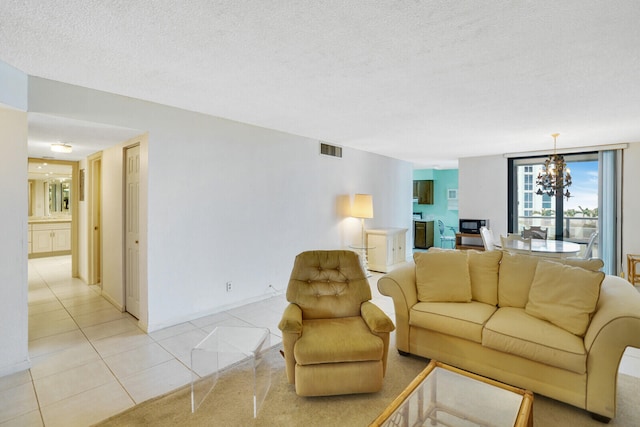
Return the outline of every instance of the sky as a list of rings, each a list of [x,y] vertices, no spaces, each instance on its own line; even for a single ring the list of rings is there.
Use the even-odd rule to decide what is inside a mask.
[[[565,198],[564,206],[564,210],[573,209],[579,211],[579,205],[584,208],[595,209],[598,207],[598,161],[594,161],[572,162],[568,162],[567,166],[569,167],[572,178],[572,184],[569,189],[571,196],[568,201]]]

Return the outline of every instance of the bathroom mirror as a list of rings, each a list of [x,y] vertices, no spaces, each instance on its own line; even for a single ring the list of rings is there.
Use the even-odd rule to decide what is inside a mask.
[[[48,184],[49,211],[51,214],[64,213],[69,213],[70,191],[70,181],[66,180],[52,180],[45,183]]]
[[[30,217],[41,217],[62,216],[71,215],[72,166],[67,164],[58,164],[30,159],[29,162],[28,175],[29,179],[28,183],[29,201],[28,212]]]

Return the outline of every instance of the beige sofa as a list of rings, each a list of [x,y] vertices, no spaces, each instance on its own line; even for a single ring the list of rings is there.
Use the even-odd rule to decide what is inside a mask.
[[[430,251],[414,255],[414,260],[382,277],[378,282],[378,289],[382,294],[393,298],[396,320],[396,347],[401,354],[413,354],[437,360],[580,407],[590,412],[595,419],[606,422],[615,416],[617,369],[626,346],[640,347],[640,294],[624,279],[599,272],[602,260],[566,261],[560,263],[533,256],[508,254],[500,251]]]

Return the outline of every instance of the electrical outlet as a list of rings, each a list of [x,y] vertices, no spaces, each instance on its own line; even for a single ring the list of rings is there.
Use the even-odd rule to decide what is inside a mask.
[[[232,290],[232,284],[230,281],[226,283],[226,290],[227,292],[231,292]]]

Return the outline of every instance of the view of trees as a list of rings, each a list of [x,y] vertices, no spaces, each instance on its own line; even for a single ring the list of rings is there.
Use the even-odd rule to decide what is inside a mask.
[[[578,206],[578,210],[574,209],[569,209],[564,212],[564,217],[576,217],[579,213],[582,218],[598,218],[598,208],[590,209],[592,208],[583,208],[582,206]],[[534,211],[532,214],[547,217],[551,217],[555,216],[555,210],[543,208],[541,211]]]

